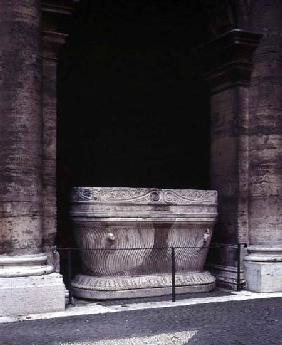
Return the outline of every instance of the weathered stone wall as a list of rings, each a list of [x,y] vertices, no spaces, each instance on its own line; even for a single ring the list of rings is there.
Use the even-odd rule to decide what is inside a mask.
[[[0,130],[0,179],[1,183],[0,190],[0,253],[34,253],[39,251],[41,246],[42,210],[41,176],[42,168],[42,122],[41,99],[41,59],[40,48],[41,44],[40,27],[41,9],[39,0],[12,0],[1,2],[0,11],[0,34],[1,44],[0,67],[0,111],[1,115]]]

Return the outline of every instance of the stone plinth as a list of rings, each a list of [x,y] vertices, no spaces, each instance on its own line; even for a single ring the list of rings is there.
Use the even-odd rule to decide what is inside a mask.
[[[71,217],[73,221],[75,234],[80,251],[83,265],[83,272],[74,279],[72,285],[76,296],[95,299],[122,298],[163,295],[171,292],[171,247],[175,247],[176,277],[176,284],[180,292],[211,291],[214,287],[214,278],[207,272],[203,271],[209,245],[217,213],[217,193],[213,191],[134,188],[95,188],[82,187],[73,189]]]
[[[61,275],[56,273],[50,273],[52,274],[42,275],[4,278],[0,277],[0,298],[1,302],[0,307],[0,316],[24,315],[34,313],[39,313],[61,311],[65,309],[65,289]]]
[[[257,292],[277,292],[281,291],[282,283],[282,247],[251,246],[249,246],[248,250],[249,254],[245,258],[246,278],[247,284],[247,288],[252,291]]]

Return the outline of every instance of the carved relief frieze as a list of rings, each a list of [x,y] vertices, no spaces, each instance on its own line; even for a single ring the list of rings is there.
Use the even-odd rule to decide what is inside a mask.
[[[213,191],[185,189],[185,190],[156,189],[144,188],[128,188],[94,187],[75,187],[73,190],[71,200],[74,202],[85,201],[101,203],[121,203],[119,202],[138,204],[149,204],[153,203],[160,204],[167,204],[188,205],[198,203],[215,203],[217,193]]]

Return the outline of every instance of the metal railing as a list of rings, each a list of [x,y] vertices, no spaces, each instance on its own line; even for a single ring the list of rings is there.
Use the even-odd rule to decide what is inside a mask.
[[[73,305],[73,297],[72,286],[71,284],[74,272],[73,266],[74,268],[73,257],[75,252],[77,258],[80,256],[87,256],[95,254],[96,257],[102,260],[105,253],[110,251],[119,252],[123,252],[122,256],[131,255],[127,252],[136,253],[134,254],[137,258],[136,252],[144,253],[144,251],[150,251],[154,255],[152,262],[157,263],[162,263],[158,266],[165,266],[164,271],[159,273],[171,273],[171,301],[176,302],[176,291],[177,287],[176,280],[176,274],[182,271],[184,272],[181,262],[188,258],[193,266],[193,254],[196,259],[200,251],[206,250],[207,255],[208,251],[210,255],[214,249],[220,249],[229,247],[234,249],[236,254],[237,269],[236,286],[236,290],[239,291],[243,288],[241,281],[241,257],[242,249],[248,246],[244,243],[239,243],[237,244],[213,244],[209,246],[195,247],[191,246],[173,247],[164,247],[120,248],[88,248],[66,247],[57,248],[64,267],[63,273],[66,285],[69,292],[68,299],[68,303]],[[151,271],[156,271],[156,266],[146,268],[147,274]],[[128,274],[130,276],[139,275],[143,273],[137,270],[136,272]],[[204,262],[206,259],[206,255],[204,256]],[[100,276],[103,276],[100,271]],[[110,276],[115,277],[115,275],[111,275]],[[78,266],[77,262],[75,266]]]

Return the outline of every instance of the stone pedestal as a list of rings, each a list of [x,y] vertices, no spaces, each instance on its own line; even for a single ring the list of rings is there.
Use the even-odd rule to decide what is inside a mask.
[[[2,302],[0,306],[0,316],[4,315],[6,316],[21,315],[60,311],[65,310],[65,288],[60,274],[55,273],[45,275],[22,277],[0,278],[0,298]]]

